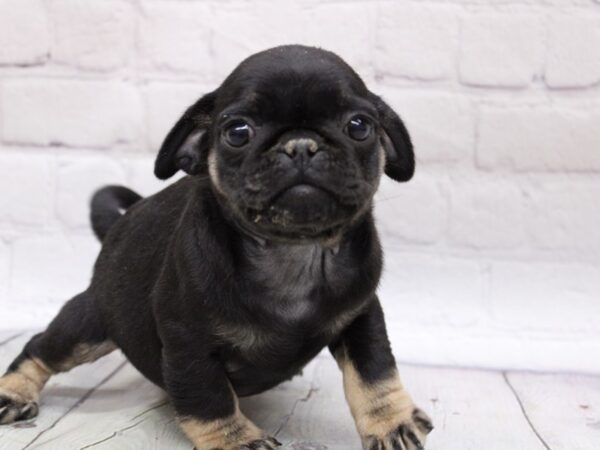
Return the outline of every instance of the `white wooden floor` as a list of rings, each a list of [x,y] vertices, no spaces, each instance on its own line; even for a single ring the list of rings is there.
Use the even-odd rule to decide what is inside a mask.
[[[507,373],[401,365],[401,375],[416,401],[432,416],[436,428],[430,436],[427,450],[600,450],[600,377],[551,374]],[[32,421],[11,426],[0,426],[0,450],[74,450],[193,449],[175,425],[173,412],[161,391],[145,379],[116,352],[94,364],[80,367],[69,373],[53,377],[42,396],[40,416]],[[242,400],[242,409],[256,422],[284,443],[285,450],[347,450],[360,448],[350,415],[344,401],[340,374],[331,357],[319,357],[304,371],[304,375],[259,396]],[[2,371],[20,350],[30,334],[0,333],[0,366]]]

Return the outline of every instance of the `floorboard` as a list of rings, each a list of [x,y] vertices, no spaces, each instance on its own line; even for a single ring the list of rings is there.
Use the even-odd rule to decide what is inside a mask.
[[[41,399],[40,406],[42,413],[39,417],[31,421],[19,423],[9,426],[0,426],[0,450],[16,450],[34,448],[40,448],[36,443],[66,417],[70,414],[76,414],[78,406],[100,385],[116,371],[125,362],[123,357],[118,351],[108,356],[91,365],[86,365],[79,367],[68,373],[55,376],[49,381]],[[0,365],[3,371],[31,337],[31,332],[19,336],[0,347]],[[63,450],[69,448],[60,445],[56,448]]]
[[[523,406],[531,425],[549,450],[585,450],[600,449],[600,377],[577,375],[551,374],[509,373],[507,378]]]
[[[401,365],[400,371],[405,384],[418,404],[432,416],[436,428],[428,441],[427,450],[598,450],[600,441],[600,377],[573,375],[510,373]],[[40,416],[32,421],[0,428],[0,450],[164,450],[191,450],[192,446],[178,429],[172,409],[162,391],[143,378],[117,351],[95,363],[52,378],[42,396]],[[291,450],[360,450],[360,445],[349,410],[344,400],[341,375],[332,357],[322,355],[306,367],[302,375],[263,394],[241,400],[241,408],[250,418],[285,444],[284,448]],[[0,333],[0,366],[6,367],[30,337],[30,333]]]

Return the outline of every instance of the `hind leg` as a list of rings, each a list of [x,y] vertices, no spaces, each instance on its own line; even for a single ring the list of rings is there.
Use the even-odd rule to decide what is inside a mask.
[[[59,313],[44,332],[36,335],[27,343],[19,356],[12,362],[4,376],[0,377],[0,424],[5,424],[20,420],[25,420],[36,416],[38,412],[39,395],[49,378],[54,374],[67,371],[81,364],[94,361],[117,348],[107,337],[98,313],[90,296],[85,292],[66,303]]]

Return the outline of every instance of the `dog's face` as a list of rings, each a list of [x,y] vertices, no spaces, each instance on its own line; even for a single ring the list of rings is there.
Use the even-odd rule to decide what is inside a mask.
[[[241,63],[216,91],[206,95],[192,105],[167,136],[156,161],[155,172],[159,178],[167,178],[180,169],[192,174],[209,174],[216,191],[247,229],[264,237],[291,240],[324,239],[332,238],[368,210],[383,171],[400,182],[410,179],[414,170],[414,158],[409,137],[400,119],[379,97],[369,92],[357,74],[336,55],[319,49],[299,46],[284,46],[256,54]]]

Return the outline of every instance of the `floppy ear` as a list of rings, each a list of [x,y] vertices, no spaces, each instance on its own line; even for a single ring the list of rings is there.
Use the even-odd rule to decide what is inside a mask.
[[[190,107],[186,111],[167,135],[160,149],[155,162],[154,174],[160,179],[166,179],[172,176],[180,169],[189,174],[194,175],[207,170],[206,158],[208,151],[208,133],[211,123],[211,116],[217,95],[217,90],[205,95]]]
[[[381,142],[386,154],[385,174],[397,181],[402,182],[410,180],[414,174],[415,166],[415,161],[412,142],[404,124],[397,114],[377,95],[370,93],[371,99],[377,109],[379,116],[379,122],[383,130],[381,138]]]

